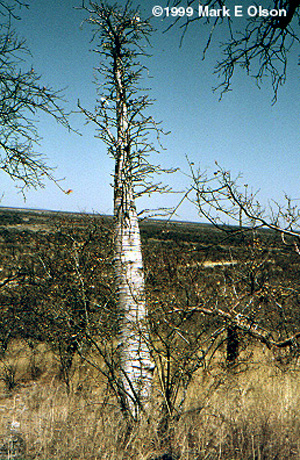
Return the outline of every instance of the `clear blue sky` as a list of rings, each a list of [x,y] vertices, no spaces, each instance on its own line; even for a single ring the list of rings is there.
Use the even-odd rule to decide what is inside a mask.
[[[165,148],[157,160],[165,167],[179,167],[184,171],[188,170],[185,156],[203,168],[213,171],[215,160],[235,174],[242,173],[245,181],[255,189],[260,189],[260,196],[263,201],[274,199],[281,200],[284,192],[295,198],[300,198],[299,178],[300,164],[299,90],[300,86],[298,56],[291,54],[287,83],[280,89],[278,102],[271,106],[272,90],[267,80],[260,91],[252,79],[239,71],[233,82],[233,91],[227,94],[219,102],[219,95],[212,92],[212,88],[219,83],[212,70],[219,55],[220,35],[216,37],[205,61],[201,60],[207,29],[196,22],[186,35],[183,46],[179,49],[180,33],[177,27],[166,33],[162,32],[171,21],[153,18],[153,24],[157,29],[152,38],[152,57],[147,64],[153,78],[146,83],[151,89],[151,95],[156,101],[153,107],[153,115],[157,121],[162,121],[164,129],[172,132],[163,141]],[[112,213],[112,181],[113,163],[106,153],[106,148],[100,140],[94,138],[94,126],[85,126],[83,117],[77,113],[71,116],[72,125],[81,131],[81,136],[69,133],[46,116],[40,116],[39,131],[43,139],[39,150],[48,157],[48,164],[56,166],[56,178],[65,178],[61,185],[66,189],[73,189],[73,194],[65,195],[54,184],[46,183],[45,189],[28,191],[25,203],[10,179],[3,174],[1,178],[2,206],[38,208],[81,212]],[[97,56],[89,51],[93,46],[89,43],[91,31],[87,24],[81,31],[79,27],[84,14],[72,8],[81,4],[79,0],[30,0],[30,9],[21,11],[22,20],[15,25],[20,35],[25,37],[32,54],[28,61],[43,78],[44,83],[56,88],[63,88],[69,110],[76,110],[78,98],[86,108],[92,108],[95,100],[95,88],[93,84],[93,66],[97,65]],[[139,208],[176,205],[180,195],[163,196],[140,200]],[[177,173],[164,179],[178,191],[188,188],[188,180],[184,174]],[[186,220],[197,220],[197,213],[192,205],[186,204],[180,209],[179,218]],[[163,0],[148,0],[143,2],[144,15],[150,16],[152,7],[157,4],[165,5]]]

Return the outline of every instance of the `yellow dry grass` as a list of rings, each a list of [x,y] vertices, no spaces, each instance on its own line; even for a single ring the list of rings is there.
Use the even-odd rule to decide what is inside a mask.
[[[57,359],[44,344],[37,347],[34,358],[43,371],[37,380],[32,380],[29,372],[32,365],[32,350],[22,342],[14,342],[10,347],[6,357],[2,359],[0,375],[4,375],[4,366],[14,366],[16,387],[8,393],[5,381],[1,381],[0,396],[0,437],[3,441],[12,422],[19,422],[22,435],[26,441],[26,458],[46,460],[78,459],[121,460],[130,459],[149,460],[164,452],[164,446],[159,438],[158,429],[160,416],[157,401],[153,402],[149,418],[144,420],[130,433],[126,432],[126,424],[113,400],[108,394],[103,378],[78,359],[75,364],[71,384],[71,390],[68,395],[65,385],[57,377]],[[181,460],[222,460],[295,459],[300,457],[300,420],[299,407],[300,399],[298,362],[294,362],[287,371],[280,369],[270,353],[257,347],[244,352],[248,354],[248,361],[229,372],[217,357],[209,369],[199,371],[191,384],[183,414],[179,420],[174,419],[171,425],[171,431],[166,449],[171,449]]]

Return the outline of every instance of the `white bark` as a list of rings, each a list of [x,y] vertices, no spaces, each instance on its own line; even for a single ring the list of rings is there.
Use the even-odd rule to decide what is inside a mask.
[[[127,212],[118,212],[118,208],[125,205],[117,200],[115,220],[115,278],[118,307],[121,314],[119,342],[121,353],[121,364],[122,380],[128,406],[135,417],[148,400],[150,395],[151,379],[151,363],[149,350],[147,345],[148,339],[147,317],[145,301],[144,284],[144,278],[140,234],[138,221],[133,199],[128,201]]]
[[[117,304],[121,317],[119,335],[119,342],[121,354],[121,374],[122,384],[125,394],[126,405],[135,418],[144,407],[149,399],[152,375],[150,353],[148,347],[148,335],[144,285],[144,274],[142,256],[140,233],[134,199],[131,171],[131,163],[130,138],[128,120],[126,95],[122,80],[122,61],[120,56],[115,56],[114,74],[116,89],[117,141],[115,160],[114,193],[115,255],[115,280]]]
[[[138,20],[137,10],[131,11],[130,2],[126,2],[126,7],[120,8],[116,5],[110,6],[105,2],[95,3],[90,1],[90,7],[82,7],[90,13],[88,21],[95,28],[93,38],[100,41],[95,51],[104,58],[104,63],[96,70],[105,79],[95,113],[82,109],[89,120],[94,122],[98,128],[98,137],[108,145],[110,155],[115,159],[114,186],[114,267],[115,273],[116,305],[120,316],[119,327],[119,337],[120,367],[116,366],[115,355],[111,356],[107,362],[109,382],[124,410],[136,417],[145,406],[149,399],[152,376],[147,323],[144,286],[144,279],[140,234],[134,199],[134,184],[144,185],[144,178],[154,170],[150,164],[147,170],[148,161],[146,157],[148,153],[155,150],[148,141],[148,130],[154,129],[158,132],[152,118],[143,114],[151,103],[138,86],[145,67],[138,61],[143,56],[148,56],[143,50],[143,41],[147,40],[152,29],[148,21]]]

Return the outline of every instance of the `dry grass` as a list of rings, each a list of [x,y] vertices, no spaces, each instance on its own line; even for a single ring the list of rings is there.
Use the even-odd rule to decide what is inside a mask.
[[[300,452],[300,419],[299,406],[300,402],[299,381],[299,370],[296,363],[287,373],[279,369],[274,361],[267,354],[255,352],[250,365],[242,372],[228,372],[220,368],[210,375],[201,374],[194,384],[189,396],[187,413],[179,421],[177,438],[182,458],[186,460],[193,459],[255,460],[262,459],[298,459]]]
[[[225,352],[221,349],[212,357],[207,370],[201,370],[195,375],[189,390],[183,414],[170,420],[169,429],[162,433],[160,393],[157,389],[148,419],[144,418],[139,425],[129,430],[102,377],[77,357],[72,368],[69,390],[59,378],[61,362],[46,345],[32,344],[31,349],[24,341],[10,343],[7,353],[0,358],[0,448],[7,438],[12,422],[20,422],[20,431],[27,444],[23,460],[94,460],[151,460],[168,453],[178,460],[287,460],[300,458],[299,385],[298,362],[278,369],[279,362],[261,349],[248,347],[240,354],[241,364],[230,371],[224,366]],[[213,296],[219,284],[230,290],[223,282],[225,273],[236,275],[236,261],[245,260],[241,243],[223,242],[214,229],[188,225],[169,226],[167,232],[161,224],[154,223],[143,229],[144,247],[150,276],[148,282],[153,294],[153,304],[162,299],[167,306],[173,301],[178,309],[187,302],[187,294],[197,306],[199,301],[198,291],[202,292],[205,285],[205,297]],[[3,278],[8,277],[9,267],[15,267],[16,259],[26,263],[31,261],[36,235],[42,258],[47,254],[53,256],[55,237],[56,228],[66,228],[75,232],[80,242],[89,234],[88,220],[77,216],[55,216],[45,213],[7,215],[2,230],[10,228],[10,234],[3,232],[1,245],[3,254],[2,269]],[[276,281],[283,271],[287,276],[287,287],[294,286],[295,273],[299,271],[299,259],[286,261],[286,254],[276,253],[280,243],[272,246],[272,257],[278,256],[279,265],[278,272],[269,271]],[[297,324],[298,297],[294,297],[285,316],[290,317],[294,328]],[[66,267],[53,264],[53,268],[61,287],[61,274]],[[59,302],[58,297],[54,297],[46,304],[51,312]],[[106,285],[106,268],[98,263],[98,272]],[[90,249],[92,260],[101,248],[98,243]],[[245,274],[256,275],[255,266],[251,266],[248,272],[246,263]],[[6,306],[14,305],[14,297],[3,300]],[[208,254],[204,248],[213,244],[215,248]],[[222,294],[220,299],[226,303],[231,298],[226,296]],[[53,240],[42,237],[53,231]],[[107,242],[104,237],[104,254],[108,253]],[[24,293],[16,289],[16,299]],[[12,281],[10,285],[16,287],[19,281]],[[17,314],[22,314],[23,300]],[[36,286],[33,285],[32,294],[34,299]],[[26,334],[35,340],[36,334]],[[235,276],[234,281],[238,286],[239,278]],[[87,284],[92,284],[87,273]],[[260,235],[267,240],[268,233]],[[25,322],[20,324],[27,330]],[[44,298],[49,298],[46,290]],[[90,300],[95,301],[93,293]]]
[[[209,371],[201,371],[195,378],[190,388],[185,411],[179,420],[174,419],[170,427],[167,446],[163,444],[158,434],[160,416],[157,401],[153,405],[149,419],[145,419],[129,433],[126,424],[100,378],[83,363],[77,360],[73,374],[71,393],[67,393],[65,385],[58,379],[55,357],[42,345],[38,351],[41,375],[34,381],[30,375],[30,349],[18,342],[9,349],[5,364],[13,364],[16,370],[15,374],[16,386],[8,392],[6,380],[1,381],[0,404],[0,435],[4,443],[8,427],[15,421],[19,422],[22,435],[26,442],[25,459],[58,460],[82,459],[117,460],[149,460],[172,450],[174,457],[186,460],[279,460],[298,459],[300,455],[300,409],[299,372],[296,362],[286,373],[279,369],[268,354],[254,350],[250,364],[242,371],[242,366],[230,372],[216,362]],[[2,376],[4,370],[2,361]]]

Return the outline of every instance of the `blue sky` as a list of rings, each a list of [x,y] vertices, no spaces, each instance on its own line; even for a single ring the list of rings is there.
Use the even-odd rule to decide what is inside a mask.
[[[219,100],[219,95],[211,90],[219,82],[213,71],[214,65],[220,54],[220,34],[216,35],[215,40],[204,62],[201,57],[207,30],[196,21],[186,35],[182,47],[179,47],[180,31],[175,27],[166,33],[162,33],[171,20],[153,18],[153,24],[157,29],[152,38],[151,59],[147,62],[152,78],[146,83],[151,89],[150,95],[156,100],[152,111],[154,116],[170,134],[163,139],[164,149],[156,160],[165,167],[179,167],[182,171],[163,179],[176,190],[185,190],[190,183],[184,172],[188,171],[186,156],[202,168],[213,172],[215,160],[235,175],[242,172],[244,181],[260,191],[261,201],[266,202],[272,199],[280,202],[284,192],[295,198],[300,198],[299,181],[300,162],[299,147],[300,134],[299,123],[299,78],[298,57],[296,53],[290,55],[287,83],[280,88],[278,102],[272,106],[272,89],[268,81],[258,90],[254,80],[239,71],[233,81],[232,91]],[[73,189],[73,194],[65,195],[53,183],[46,183],[45,189],[28,191],[26,203],[11,180],[3,174],[1,178],[2,206],[24,207],[79,212],[112,213],[112,183],[113,162],[107,155],[105,145],[94,137],[95,132],[92,125],[85,126],[83,116],[74,113],[71,117],[72,124],[82,135],[71,134],[43,114],[39,119],[38,127],[42,140],[39,150],[47,156],[49,164],[57,167],[55,176],[65,180],[60,184],[66,189]],[[21,11],[22,20],[15,25],[20,35],[25,37],[33,55],[27,60],[42,77],[43,81],[54,88],[64,88],[67,109],[76,111],[78,98],[86,108],[92,108],[95,100],[95,87],[93,83],[93,66],[97,65],[97,56],[89,51],[93,47],[89,42],[92,32],[87,25],[80,29],[80,24],[85,15],[72,7],[80,5],[80,0],[35,0],[30,0],[30,9]],[[142,199],[138,204],[139,208],[170,207],[180,201],[180,195],[171,194]],[[186,220],[198,220],[197,212],[192,205],[185,203],[180,210],[178,218]],[[150,16],[152,7],[157,4],[164,5],[165,1],[149,0],[143,3],[145,16]]]

